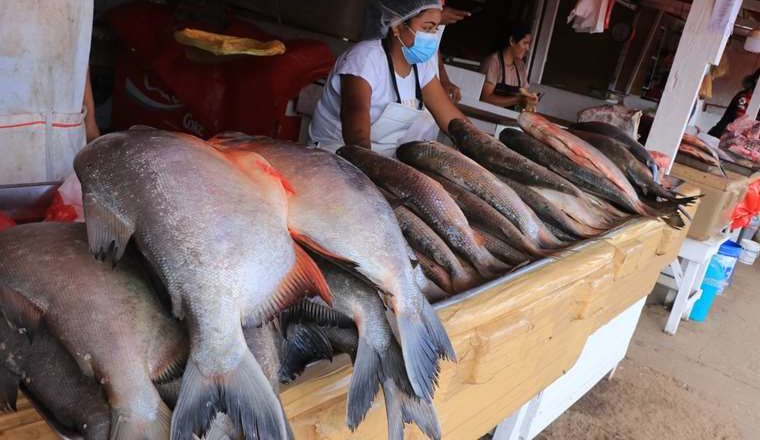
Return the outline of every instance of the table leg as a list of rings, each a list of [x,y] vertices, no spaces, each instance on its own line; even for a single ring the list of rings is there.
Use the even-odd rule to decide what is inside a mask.
[[[676,332],[682,316],[687,306],[688,300],[690,295],[693,291],[695,282],[702,269],[702,264],[689,260],[685,260],[686,266],[678,291],[666,324],[664,331],[669,334],[674,335]]]

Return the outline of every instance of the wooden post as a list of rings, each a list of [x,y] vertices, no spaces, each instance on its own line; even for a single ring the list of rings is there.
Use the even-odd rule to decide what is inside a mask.
[[[653,42],[659,28],[665,11],[660,10],[657,15],[655,21],[651,27],[644,46],[638,57],[634,70],[630,77],[625,89],[625,94],[631,94],[632,87],[646,58],[650,51]],[[636,94],[640,94],[639,90]]]
[[[548,55],[551,39],[553,34],[553,30],[559,7],[560,0],[546,0],[543,14],[543,18],[541,22],[539,34],[534,46],[534,53],[532,57],[533,62],[530,71],[529,79],[531,84],[540,84],[542,79],[544,68]]]
[[[757,119],[758,113],[760,109],[760,81],[758,81],[753,92],[747,111],[747,115],[752,119]]]
[[[646,146],[650,150],[661,152],[671,158],[666,170],[669,172],[674,160],[705,73],[709,64],[718,65],[732,30],[739,8],[735,7],[731,17],[722,29],[715,30],[711,29],[711,19],[715,0],[694,0],[691,7],[671,69]]]

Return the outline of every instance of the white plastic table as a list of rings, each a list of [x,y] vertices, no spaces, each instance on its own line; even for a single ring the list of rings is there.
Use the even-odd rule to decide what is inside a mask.
[[[728,235],[719,235],[709,240],[701,241],[686,238],[679,252],[679,257],[670,266],[669,274],[661,274],[658,282],[676,291],[674,302],[663,331],[674,336],[682,319],[687,319],[693,305],[701,296],[701,286],[710,260],[718,251],[720,247],[729,237]]]

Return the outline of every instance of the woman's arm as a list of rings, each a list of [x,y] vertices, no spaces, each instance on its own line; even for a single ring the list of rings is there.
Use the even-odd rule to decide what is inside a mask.
[[[520,104],[524,104],[525,97],[521,96],[507,97],[494,94],[495,85],[489,82],[484,82],[480,99],[485,102],[502,107],[511,107]]]
[[[370,106],[372,89],[370,85],[367,81],[360,77],[352,75],[341,75],[341,113],[342,135],[344,141],[346,145],[355,145],[367,148],[371,148],[370,132]]]
[[[450,121],[454,119],[466,119],[463,113],[454,105],[441,84],[440,80],[435,76],[422,90],[422,96],[425,106],[430,110],[438,125],[444,132],[448,133],[448,126]]]
[[[95,107],[90,78],[89,69],[86,76],[85,92],[84,95],[84,105],[86,109],[85,123],[86,139],[88,143],[101,135],[95,118]]]

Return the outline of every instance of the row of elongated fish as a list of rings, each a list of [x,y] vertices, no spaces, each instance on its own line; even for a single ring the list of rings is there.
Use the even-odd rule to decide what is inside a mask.
[[[92,439],[184,439],[199,435],[207,438],[286,439],[293,437],[278,396],[279,382],[293,380],[309,363],[345,352],[355,363],[347,400],[347,425],[353,430],[361,423],[380,389],[384,394],[390,439],[403,439],[404,424],[414,423],[433,440],[441,435],[432,400],[442,360],[456,358],[451,343],[430,302],[470,288],[526,262],[550,254],[578,240],[600,234],[634,214],[663,217],[678,227],[678,206],[692,202],[656,184],[657,171],[643,147],[602,125],[581,125],[571,134],[530,113],[519,120],[525,132],[505,131],[499,141],[480,132],[467,121],[453,120],[449,131],[459,150],[428,141],[401,145],[394,161],[358,147],[344,146],[338,154],[239,133],[225,133],[206,142],[188,135],[141,127],[104,136],[87,146],[75,159],[75,169],[82,184],[86,226],[50,223],[17,226],[0,234],[0,307],[5,321],[0,326],[0,404],[13,409],[18,384],[58,430]]]
[[[453,148],[434,142],[411,142],[398,147],[396,160],[385,158],[362,148],[347,146],[337,152],[358,167],[378,185],[393,207],[402,230],[426,276],[448,294],[454,294],[480,284],[526,262],[551,254],[580,240],[596,236],[634,216],[662,217],[675,228],[685,225],[679,211],[695,199],[680,196],[658,184],[659,170],[645,148],[615,126],[597,122],[579,123],[565,131],[535,113],[523,113],[519,119],[522,131],[509,129],[502,132],[499,140],[485,134],[466,120],[453,120],[448,131],[455,144]]]

